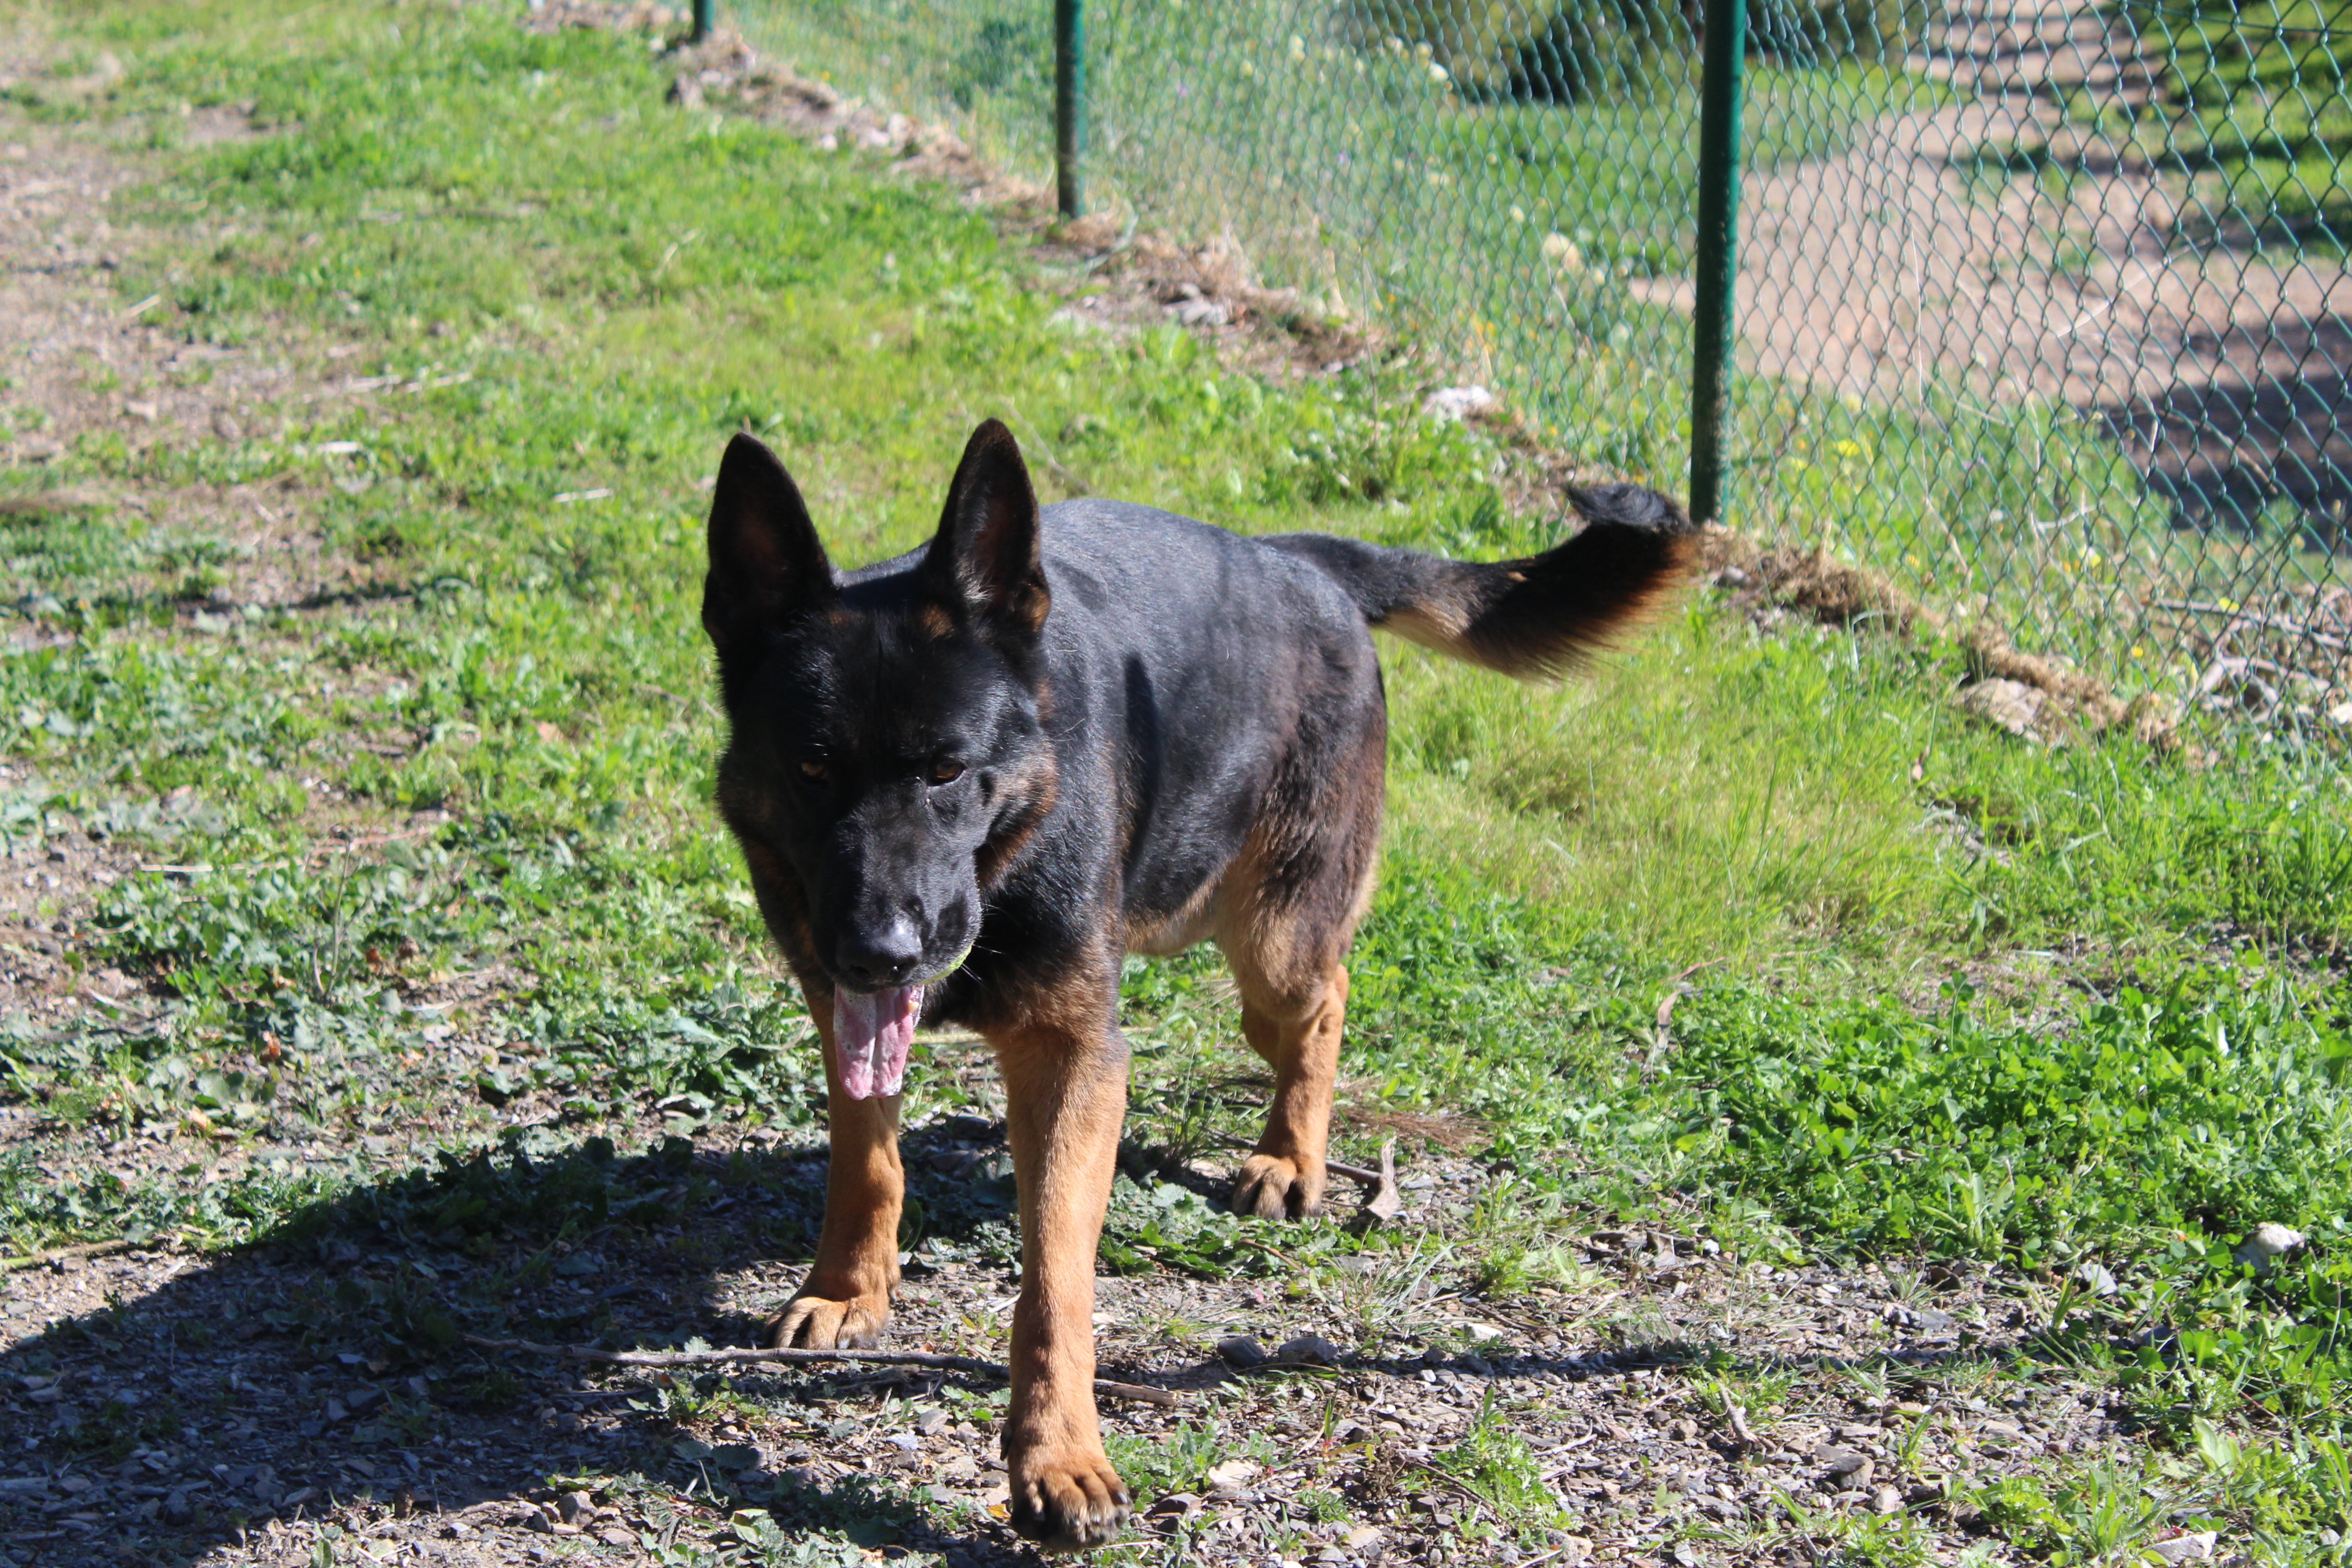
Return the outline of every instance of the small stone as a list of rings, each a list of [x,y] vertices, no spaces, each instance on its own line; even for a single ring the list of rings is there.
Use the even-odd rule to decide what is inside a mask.
[[[1338,1364],[1341,1353],[1332,1342],[1310,1332],[1288,1339],[1274,1352],[1272,1359],[1275,1364],[1286,1366],[1317,1365],[1330,1367]]]
[[[1221,1462],[1207,1472],[1207,1479],[1213,1486],[1221,1489],[1238,1489],[1260,1472],[1262,1467],[1255,1462],[1248,1459],[1235,1458]]]
[[[1362,1552],[1383,1540],[1385,1534],[1379,1527],[1368,1524],[1360,1524],[1351,1528],[1344,1537],[1343,1543],[1348,1550],[1354,1552]]]
[[[1567,1565],[1581,1564],[1591,1560],[1594,1551],[1593,1543],[1588,1539],[1570,1534],[1554,1542],[1555,1562]]]
[[[1870,1489],[1874,1478],[1874,1466],[1869,1458],[1845,1450],[1830,1450],[1830,1457],[1825,1459],[1822,1485],[1825,1490],[1865,1492]]]
[[[1972,715],[2011,733],[2038,742],[2045,739],[2040,727],[2047,694],[2038,688],[2016,681],[1997,678],[1979,680],[1961,689],[1958,699],[1960,707]]]
[[[1221,1339],[1216,1345],[1217,1353],[1231,1365],[1245,1370],[1265,1364],[1268,1358],[1265,1351],[1254,1337],[1244,1334],[1235,1334]]]
[[[1905,1506],[1904,1494],[1892,1485],[1880,1485],[1874,1493],[1872,1500],[1873,1512],[1883,1516],[1891,1515],[1902,1511]]]
[[[583,1491],[574,1490],[563,1494],[558,1499],[557,1510],[562,1522],[575,1525],[595,1516],[597,1510],[588,1494]]]
[[[1494,1325],[1481,1322],[1471,1322],[1466,1325],[1468,1334],[1474,1342],[1483,1343],[1490,1342],[1505,1337],[1505,1330]]]
[[[1498,405],[1496,396],[1483,384],[1440,387],[1424,398],[1421,408],[1424,416],[1442,422],[1459,422],[1466,418],[1492,413]]]
[[[2205,1531],[2182,1535],[2169,1540],[2152,1543],[2147,1548],[2150,1556],[2165,1563],[2173,1564],[2210,1559],[2214,1556],[2218,1539],[2218,1532]]]
[[[2071,1275],[2074,1282],[2095,1295],[2104,1297],[2116,1294],[2119,1288],[2118,1282],[2109,1270],[2095,1260],[2086,1259],[2075,1267]]]
[[[926,1411],[917,1418],[915,1425],[917,1433],[926,1436],[937,1435],[948,1426],[950,1416],[944,1409],[934,1408]]]
[[[193,1517],[193,1510],[185,1494],[176,1490],[168,1493],[163,1502],[160,1515],[167,1524],[185,1525]]]
[[[1221,327],[1229,323],[1231,317],[1230,310],[1222,302],[1205,299],[1189,300],[1174,308],[1173,312],[1178,324],[1188,327]]]
[[[2274,1222],[2265,1222],[2257,1226],[2233,1252],[2234,1258],[2258,1274],[2266,1273],[2281,1258],[2305,1246],[2307,1238],[2304,1234]]]
[[[242,438],[243,429],[238,420],[226,409],[214,413],[211,423],[214,433],[221,440],[233,443]]]
[[[131,400],[124,403],[123,411],[126,416],[149,424],[154,423],[160,417],[160,407],[155,402],[144,400]]]

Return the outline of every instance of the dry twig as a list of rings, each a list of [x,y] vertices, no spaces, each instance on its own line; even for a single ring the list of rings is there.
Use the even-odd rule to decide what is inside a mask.
[[[39,1248],[22,1256],[0,1257],[0,1272],[14,1271],[67,1258],[94,1257],[129,1249],[134,1247],[155,1244],[160,1238],[150,1238],[144,1242],[123,1238],[51,1248]]]
[[[694,1352],[612,1352],[589,1347],[557,1345],[516,1340],[499,1340],[467,1334],[463,1339],[478,1348],[537,1354],[622,1366],[655,1369],[727,1364],[762,1363],[795,1364],[842,1362],[937,1368],[1002,1379],[1010,1377],[1007,1368],[978,1358],[932,1352],[788,1348],[754,1349],[743,1348]],[[1180,1395],[1170,1390],[1099,1379],[1093,1384],[1097,1394],[1173,1408],[1181,1403]]]

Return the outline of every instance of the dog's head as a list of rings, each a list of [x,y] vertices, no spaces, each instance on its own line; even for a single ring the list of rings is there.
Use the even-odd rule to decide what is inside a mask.
[[[715,647],[732,739],[721,765],[721,805],[752,860],[788,872],[791,888],[765,887],[770,924],[799,966],[814,965],[833,987],[843,1083],[854,1096],[898,1093],[923,987],[958,968],[979,935],[982,895],[1052,801],[1055,768],[1043,726],[1040,642],[1049,607],[1034,492],[1013,435],[992,419],[975,431],[951,484],[937,535],[908,568],[836,579],[793,481],[764,445],[739,434],[723,458],[711,511],[702,621]]]

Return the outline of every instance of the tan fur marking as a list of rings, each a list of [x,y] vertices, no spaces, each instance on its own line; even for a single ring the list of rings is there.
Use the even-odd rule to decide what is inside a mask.
[[[1003,1438],[1017,1525],[1055,1547],[1098,1545],[1124,1519],[1128,1496],[1100,1444],[1092,1384],[1095,1364],[1093,1314],[1095,1259],[1110,1189],[1126,1100],[1127,1051],[1113,1024],[1116,964],[1083,963],[1058,986],[1024,997],[1018,1023],[986,1032],[997,1054],[1006,1090],[1008,1133],[1014,1155],[1024,1262],[1021,1290],[1013,1315],[1010,1405]]]
[[[1349,989],[1348,971],[1334,964],[1312,1009],[1300,1017],[1270,1016],[1244,992],[1243,1024],[1245,1039],[1276,1070],[1276,1087],[1264,1133],[1236,1178],[1233,1207],[1265,1218],[1304,1217],[1318,1211],[1326,1184],[1328,1128]]]
[[[769,1321],[770,1339],[778,1345],[824,1349],[874,1346],[888,1323],[890,1293],[898,1280],[898,1237],[905,1180],[898,1146],[898,1097],[849,1098],[842,1088],[835,1040],[832,993],[804,987],[803,994],[820,1037],[828,1089],[829,1160],[824,1215],[813,1268],[793,1298]]]

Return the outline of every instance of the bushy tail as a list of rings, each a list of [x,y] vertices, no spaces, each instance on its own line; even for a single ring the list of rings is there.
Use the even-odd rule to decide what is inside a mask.
[[[1353,598],[1368,622],[1418,644],[1517,678],[1558,674],[1640,616],[1683,577],[1695,548],[1696,531],[1671,499],[1638,485],[1614,485],[1567,492],[1587,526],[1570,539],[1535,557],[1488,563],[1468,563],[1331,536],[1306,533],[1265,537],[1261,542],[1314,562]]]

